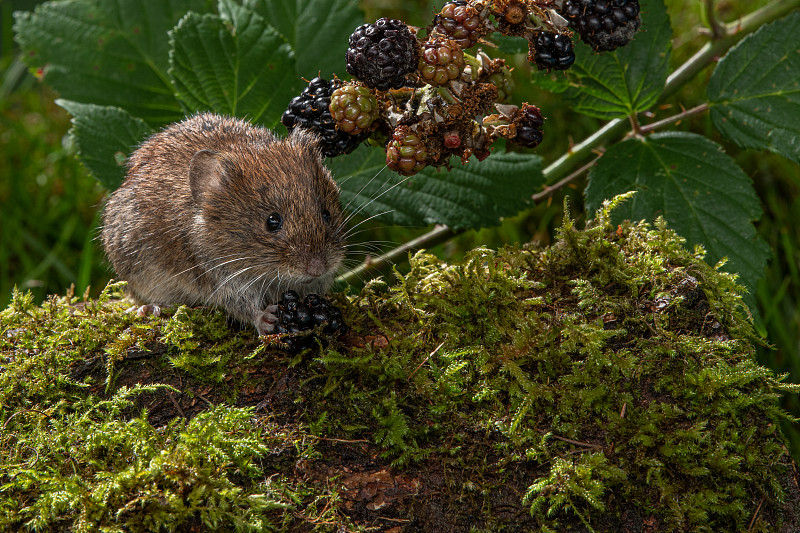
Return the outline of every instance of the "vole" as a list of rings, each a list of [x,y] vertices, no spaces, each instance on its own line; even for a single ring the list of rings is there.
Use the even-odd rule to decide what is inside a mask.
[[[138,303],[145,304],[139,312],[173,304],[204,305],[219,307],[236,320],[254,325],[260,335],[274,332],[276,304],[283,292],[291,288],[301,295],[326,293],[344,256],[343,219],[337,186],[325,165],[315,136],[296,127],[287,138],[278,138],[267,130],[238,119],[206,113],[192,116],[155,134],[142,143],[129,158],[126,179],[109,198],[103,213],[102,243],[116,273],[128,283],[128,294]]]

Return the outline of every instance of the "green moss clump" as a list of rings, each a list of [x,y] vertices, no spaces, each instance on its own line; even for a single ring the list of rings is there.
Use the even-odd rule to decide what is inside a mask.
[[[335,295],[353,332],[330,347],[292,357],[258,341],[250,330],[230,329],[221,312],[180,308],[160,318],[129,315],[110,287],[98,301],[79,302],[74,297],[52,298],[39,307],[20,292],[0,317],[0,454],[0,529],[103,531],[252,530],[321,531],[387,529],[457,531],[795,531],[800,528],[798,478],[778,426],[787,417],[775,401],[782,392],[800,390],[755,363],[755,336],[734,277],[702,263],[702,249],[689,252],[663,222],[611,226],[609,212],[622,198],[606,205],[584,231],[567,220],[551,248],[476,249],[455,265],[420,252],[394,285],[373,281],[356,296]]]

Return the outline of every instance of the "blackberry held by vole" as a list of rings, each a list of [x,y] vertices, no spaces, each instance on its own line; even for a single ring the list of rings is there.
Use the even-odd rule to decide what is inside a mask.
[[[241,120],[203,113],[171,126],[147,139],[129,158],[126,180],[110,197],[103,214],[102,243],[117,274],[128,283],[129,296],[140,304],[157,305],[185,304],[217,306],[239,321],[253,324],[261,335],[276,332],[276,304],[286,289],[293,289],[301,295],[326,293],[344,256],[343,220],[338,189],[323,161],[317,136],[299,127],[283,139]]]

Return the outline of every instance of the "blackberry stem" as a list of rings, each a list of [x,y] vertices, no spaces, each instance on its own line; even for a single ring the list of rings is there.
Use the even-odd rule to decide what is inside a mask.
[[[680,113],[640,127],[639,131],[641,134],[645,134],[667,125],[680,121],[691,116],[705,112],[709,109],[708,103],[704,103],[688,110],[684,110]]]
[[[725,25],[724,37],[707,43],[669,76],[657,103],[662,102],[673,95],[737,42],[765,24],[778,19],[800,6],[800,0],[778,0],[743,17],[736,22]],[[578,144],[573,146],[556,161],[542,171],[547,183],[562,180],[552,186],[548,186],[543,192],[551,193],[570,182],[565,177],[570,171],[598,147],[614,139],[621,137],[629,125],[627,118],[612,120]],[[433,247],[466,232],[465,228],[453,229],[444,225],[436,225],[432,230],[398,247],[368,261],[337,278],[337,282],[350,283],[372,273],[378,273],[386,267],[406,258],[409,252],[419,249]]]
[[[636,136],[642,137],[642,133],[637,113],[634,112],[628,115],[629,122],[631,126],[631,135]]]
[[[546,186],[544,190],[532,196],[533,203],[539,202],[551,196],[556,192],[576,179],[581,175],[591,169],[602,155],[598,155],[598,156],[555,184],[548,186]]]
[[[710,28],[713,39],[716,40],[723,38],[726,34],[726,28],[717,18],[714,4],[716,0],[705,0],[705,13],[708,24]]]

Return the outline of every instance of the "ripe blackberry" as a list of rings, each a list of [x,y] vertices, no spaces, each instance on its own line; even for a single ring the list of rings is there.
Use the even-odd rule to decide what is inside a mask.
[[[575,59],[572,41],[568,35],[545,31],[539,31],[529,42],[529,51],[528,60],[536,64],[539,70],[564,70],[570,67]]]
[[[329,109],[340,130],[352,135],[356,135],[368,129],[379,115],[380,110],[378,100],[369,88],[358,85],[346,84],[334,90],[331,96]]]
[[[483,21],[478,11],[464,0],[451,0],[445,4],[440,12],[434,17],[434,28],[436,32],[457,42],[462,49],[468,49],[475,45],[485,32]]]
[[[344,335],[349,329],[342,317],[341,310],[326,299],[314,294],[309,294],[302,301],[295,291],[290,290],[284,293],[282,300],[277,305],[278,309],[275,313],[278,318],[275,333],[296,335],[313,329],[319,326],[323,326],[322,333],[326,335]],[[303,349],[315,346],[318,338],[314,334],[302,336],[294,336],[284,339],[291,352],[298,352]],[[325,339],[319,339],[322,343],[326,344]]]
[[[281,121],[290,131],[296,127],[306,128],[318,134],[321,140],[320,145],[323,154],[327,157],[333,157],[352,152],[367,136],[354,136],[336,128],[336,122],[329,109],[331,93],[342,84],[339,80],[328,81],[318,77],[311,80],[302,93],[291,100],[286,111],[282,115]]]
[[[369,86],[380,90],[397,89],[404,85],[406,74],[413,72],[417,66],[417,41],[404,22],[395,19],[381,18],[373,24],[368,23],[358,27],[349,38],[349,47],[346,54],[346,71]]]
[[[422,80],[432,85],[442,86],[459,77],[465,67],[464,55],[462,49],[455,41],[442,37],[432,37],[422,46],[420,55],[419,70]]]
[[[512,122],[516,127],[516,135],[512,140],[517,144],[529,148],[534,148],[539,145],[543,138],[542,128],[544,120],[538,107],[524,103],[521,108],[516,114]]]
[[[591,46],[595,51],[610,51],[625,45],[633,38],[641,23],[639,15],[640,8],[638,0],[566,0],[560,12],[569,22],[570,26],[577,30],[582,40]]]
[[[414,175],[428,164],[429,156],[427,148],[423,142],[419,135],[409,130],[407,126],[398,126],[393,133],[393,137],[386,146],[386,163],[389,168],[403,175],[407,176]]]

